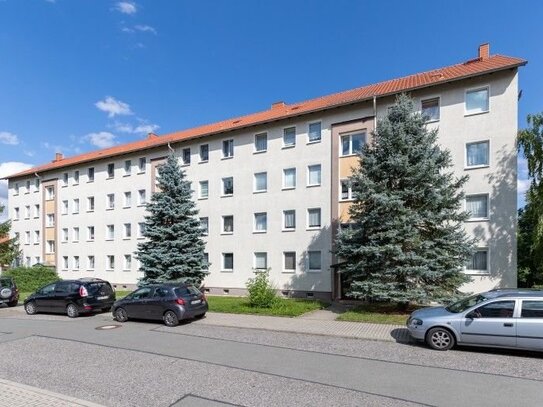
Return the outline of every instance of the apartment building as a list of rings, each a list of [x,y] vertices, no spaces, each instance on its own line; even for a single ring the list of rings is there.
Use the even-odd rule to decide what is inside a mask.
[[[270,109],[249,115],[160,136],[150,134],[146,139],[72,157],[57,155],[53,161],[9,177],[9,210],[13,224],[12,233],[19,236],[25,264],[45,263],[55,266],[63,279],[93,276],[106,279],[120,287],[133,287],[142,275],[134,253],[142,237],[146,203],[154,190],[158,166],[173,150],[191,182],[202,226],[206,232],[206,250],[210,265],[205,284],[210,293],[235,295],[245,293],[245,283],[255,269],[270,268],[271,278],[284,295],[328,298],[341,296],[341,271],[332,253],[334,236],[341,224],[348,222],[348,208],[352,199],[348,178],[362,144],[369,142],[379,117],[385,114],[399,92],[408,92],[429,118],[428,127],[439,128],[439,143],[451,151],[457,176],[468,174],[465,205],[472,215],[464,228],[478,239],[478,249],[464,271],[474,278],[465,291],[477,291],[516,284],[516,148],[518,84],[517,70],[527,62],[518,58],[490,54],[488,44],[482,44],[476,58],[458,64],[293,104],[275,102]]]

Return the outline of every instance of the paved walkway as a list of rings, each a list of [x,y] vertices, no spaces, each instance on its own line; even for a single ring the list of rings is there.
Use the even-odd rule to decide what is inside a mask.
[[[303,317],[294,318],[232,314],[228,314],[208,312],[205,318],[191,323],[196,324],[239,328],[256,329],[294,333],[333,336],[340,337],[398,342],[409,342],[409,335],[407,329],[401,325],[395,325],[375,324],[329,320],[329,314],[319,314],[313,313],[307,314]]]
[[[6,404],[1,404],[6,406],[15,407],[72,407],[76,406],[95,407],[103,407],[103,406],[93,403],[41,389],[34,387],[21,384],[2,379],[0,379],[0,394],[1,398]]]

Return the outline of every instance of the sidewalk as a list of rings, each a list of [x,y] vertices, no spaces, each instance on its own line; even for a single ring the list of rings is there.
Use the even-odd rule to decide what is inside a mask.
[[[205,318],[191,323],[201,325],[266,330],[293,333],[321,335],[361,339],[376,340],[394,342],[409,342],[409,333],[403,325],[391,325],[336,321],[327,319],[322,313],[308,314],[304,316],[295,318],[219,313],[208,312]]]
[[[0,394],[2,399],[6,404],[1,405],[13,407],[29,407],[33,406],[48,407],[72,407],[76,406],[93,407],[103,407],[101,405],[63,395],[38,388],[9,381],[4,379],[0,379]]]

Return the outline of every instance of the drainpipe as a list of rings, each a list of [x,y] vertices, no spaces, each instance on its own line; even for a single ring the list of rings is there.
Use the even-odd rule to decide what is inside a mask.
[[[171,146],[169,141],[167,145],[169,149],[172,153],[172,154],[176,152],[175,151]]]
[[[375,94],[373,97],[373,108],[374,120],[373,118],[374,124],[373,122],[374,127],[374,131],[375,131],[377,123],[377,98]]]

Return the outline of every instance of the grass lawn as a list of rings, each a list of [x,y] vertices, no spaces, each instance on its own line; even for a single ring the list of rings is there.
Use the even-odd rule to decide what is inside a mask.
[[[384,324],[393,324],[404,325],[410,313],[414,311],[418,307],[411,307],[404,311],[398,310],[396,304],[382,303],[372,303],[368,304],[363,304],[358,306],[352,310],[346,312],[338,316],[337,320],[341,321],[360,322]]]
[[[214,312],[241,314],[252,314],[274,316],[295,317],[303,314],[307,312],[324,308],[326,304],[314,300],[296,299],[278,299],[277,304],[271,308],[258,308],[250,306],[247,298],[243,297],[233,297],[207,296],[209,307],[209,311]]]

